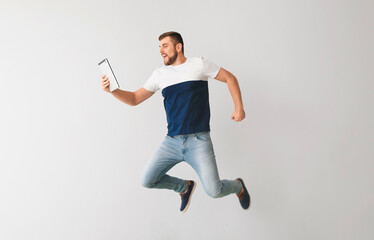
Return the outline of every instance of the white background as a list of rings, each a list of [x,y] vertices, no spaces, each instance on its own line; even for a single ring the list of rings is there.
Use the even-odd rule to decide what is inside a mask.
[[[374,239],[373,176],[374,165],[373,136],[374,22],[372,1],[333,0],[191,1],[28,1],[0,1],[1,56],[0,117],[0,239],[9,240],[159,239],[275,239],[279,240],[302,239]],[[163,65],[159,50],[158,36],[165,31],[179,31],[185,40],[185,56],[204,56],[233,73],[239,80],[247,118],[238,124],[230,119],[234,106],[226,84],[210,79],[211,133],[221,178],[243,177],[253,200],[250,211],[242,210],[235,194],[216,200],[206,195],[196,174],[187,164],[179,164],[169,174],[197,181],[198,186],[187,214],[179,213],[180,196],[172,191],[145,189],[140,184],[140,175],[149,156],[158,148],[166,133],[166,119],[160,91],[137,107],[128,106],[101,90],[98,62],[107,57],[110,61],[123,90],[134,91],[141,87],[155,68]]]

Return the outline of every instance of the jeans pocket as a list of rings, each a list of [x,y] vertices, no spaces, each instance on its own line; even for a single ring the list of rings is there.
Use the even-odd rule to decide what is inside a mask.
[[[169,139],[173,140],[175,138],[172,136],[166,135],[166,138]]]
[[[210,136],[209,132],[202,132],[204,133],[199,133],[195,134],[195,136],[198,140],[202,140],[205,141],[210,140]]]

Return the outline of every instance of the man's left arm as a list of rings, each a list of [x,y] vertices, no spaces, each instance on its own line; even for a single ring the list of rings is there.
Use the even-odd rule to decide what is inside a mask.
[[[240,88],[238,82],[237,78],[230,72],[224,69],[225,68],[220,68],[220,69],[215,79],[223,82],[227,83],[228,87],[229,90],[234,102],[235,108],[235,110],[232,115],[231,118],[237,122],[242,120],[245,118],[245,114],[244,110],[243,105]]]

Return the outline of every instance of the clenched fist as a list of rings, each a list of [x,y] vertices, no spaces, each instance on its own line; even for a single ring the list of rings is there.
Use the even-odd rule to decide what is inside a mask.
[[[243,120],[245,118],[245,114],[244,110],[240,109],[242,110],[238,110],[236,109],[232,115],[231,118],[233,120],[236,122]]]

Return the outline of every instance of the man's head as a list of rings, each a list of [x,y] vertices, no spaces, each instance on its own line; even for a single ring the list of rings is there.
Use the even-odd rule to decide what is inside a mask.
[[[160,35],[158,39],[159,39],[160,43],[160,52],[164,60],[165,65],[169,65],[173,64],[176,60],[179,54],[185,55],[184,54],[184,45],[183,40],[180,34],[176,32],[167,32]]]

